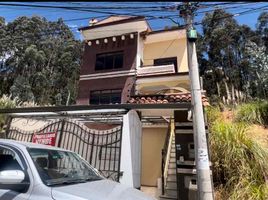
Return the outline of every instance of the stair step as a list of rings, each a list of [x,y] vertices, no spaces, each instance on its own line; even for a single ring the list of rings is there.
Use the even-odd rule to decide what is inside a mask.
[[[177,129],[176,128],[175,133],[180,134],[193,134],[194,133],[192,129]]]
[[[169,174],[167,177],[167,181],[177,181],[176,176],[175,174]]]
[[[189,126],[192,127],[193,127],[193,122],[176,122],[175,125],[177,127],[186,127],[184,126],[188,127],[186,126],[190,127]],[[205,125],[206,129],[208,125],[206,123]]]
[[[173,149],[172,147],[170,152],[172,153],[175,153],[176,152],[175,149],[175,144]]]
[[[176,175],[176,169],[168,169],[168,175],[174,175],[172,174]]]
[[[169,163],[168,168],[171,169],[176,169],[176,167],[177,167],[175,162],[173,163]]]
[[[175,163],[176,162],[176,158],[174,157],[170,157],[169,162]]]
[[[175,126],[193,126],[193,122],[177,122],[176,121]]]
[[[164,189],[169,190],[176,190],[177,192],[177,185],[169,185],[171,186],[166,186],[166,188]]]
[[[176,129],[175,132],[177,134],[193,134],[194,133],[193,129]],[[208,130],[204,131],[207,133],[205,134],[208,134]]]
[[[161,200],[177,200],[177,197],[165,195],[162,195],[158,198]]]
[[[170,157],[176,157],[176,156],[175,152],[170,152]]]
[[[166,188],[170,188],[177,189],[177,182],[173,181],[168,181],[166,184]]]
[[[165,189],[165,191],[166,195],[174,197],[177,197],[177,189]]]

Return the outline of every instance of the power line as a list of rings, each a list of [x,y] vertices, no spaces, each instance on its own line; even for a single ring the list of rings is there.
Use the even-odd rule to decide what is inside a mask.
[[[256,4],[256,2],[254,3],[243,3],[246,5],[239,5],[227,7],[221,7],[215,6],[214,9],[210,10],[201,11],[197,11],[196,14],[206,13],[208,12],[212,12],[218,9],[228,10],[231,9],[238,9],[236,8],[243,9],[247,9],[249,8],[244,8],[245,6],[249,6],[249,5],[251,6],[252,4]]]
[[[227,18],[239,16],[244,15],[249,13],[258,11],[259,10],[264,9],[268,6],[261,6],[263,7],[253,8],[249,9],[249,10],[238,13],[230,14],[228,16],[224,16],[219,18],[214,18],[214,20],[219,20]],[[169,16],[161,16],[147,17],[146,21],[147,20],[165,19],[173,20],[173,21],[175,24],[174,19],[170,18],[173,16],[171,15]],[[115,31],[111,29],[105,29],[101,31],[98,32],[108,31]],[[179,28],[183,28],[188,24],[183,24],[185,25],[178,25]],[[203,23],[201,22],[195,22],[194,25],[200,25]],[[76,30],[78,29],[74,28],[68,26],[69,29],[74,31],[74,29]],[[67,20],[62,20],[65,21],[78,20],[76,19],[71,19]],[[129,28],[127,29],[123,29],[121,30],[126,30],[133,31],[133,29],[129,29]],[[46,35],[56,34],[55,32],[53,33],[46,33],[48,34]],[[14,38],[11,39],[22,38],[26,38],[24,37],[16,37]],[[1,40],[7,40],[7,38],[2,38]],[[40,37],[41,37],[46,34],[42,34],[44,35],[40,35]],[[101,17],[105,17],[103,16],[98,16]],[[57,33],[60,34],[62,33]],[[208,11],[207,13],[209,13]],[[97,18],[96,16],[95,18]],[[143,20],[142,18],[141,20]],[[99,31],[95,31],[97,32]]]
[[[219,20],[227,18],[235,17],[251,13],[251,12],[255,12],[260,10],[264,10],[263,9],[268,7],[268,5],[266,6],[264,6],[256,8],[252,8],[246,11],[245,11],[238,13],[233,13],[235,14],[228,13],[228,16],[218,17],[220,18],[215,18],[212,20]],[[202,24],[202,20],[201,22],[196,22],[192,24],[197,25]]]
[[[108,14],[115,14],[119,15],[124,13],[118,13],[117,13],[106,11],[100,11],[100,9],[110,10],[113,9],[120,9],[118,10],[126,9],[126,10],[131,8],[129,7],[105,7],[101,6],[97,7],[79,7],[71,6],[73,7],[67,6],[55,6],[45,5],[27,4],[20,4],[0,3],[0,5],[4,6],[23,7],[28,7],[41,8],[45,8],[52,9],[50,8],[56,9],[54,8],[69,10],[81,11],[86,12],[90,12]],[[159,9],[167,9],[169,7],[165,6],[159,7],[160,6],[156,6],[152,7],[147,7],[149,9],[158,9],[154,11],[159,11]],[[133,9],[144,9],[145,7],[133,7]],[[129,14],[127,13],[125,13],[125,14]],[[96,10],[97,9],[99,10]]]

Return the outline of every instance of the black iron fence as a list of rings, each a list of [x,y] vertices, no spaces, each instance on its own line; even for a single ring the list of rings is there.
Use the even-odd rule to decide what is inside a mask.
[[[34,136],[39,135],[46,133],[56,133],[55,146],[76,152],[80,155],[102,174],[105,178],[111,179],[115,181],[119,181],[120,175],[121,144],[122,136],[122,124],[120,124],[114,128],[107,130],[100,130],[90,129],[84,125],[76,121],[68,119],[62,119],[60,120],[56,120],[46,125],[42,128],[34,131],[24,131],[20,129],[9,126],[6,132],[6,138],[13,139],[21,141],[32,142]]]

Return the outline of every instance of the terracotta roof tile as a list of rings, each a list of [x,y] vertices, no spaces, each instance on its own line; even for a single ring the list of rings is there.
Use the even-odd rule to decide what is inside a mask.
[[[158,95],[160,94],[152,95],[140,95],[132,96],[127,103],[134,104],[156,104],[175,103],[184,103],[191,102],[191,93],[179,93],[175,95]],[[202,94],[202,101],[204,106],[206,106],[210,105],[206,96],[207,95]]]

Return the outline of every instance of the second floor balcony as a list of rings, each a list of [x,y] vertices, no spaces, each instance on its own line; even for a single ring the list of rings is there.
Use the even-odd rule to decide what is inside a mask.
[[[162,65],[158,65],[142,66],[137,69],[137,77],[141,77],[150,76],[159,75],[174,74],[176,72],[174,64],[164,64]]]

